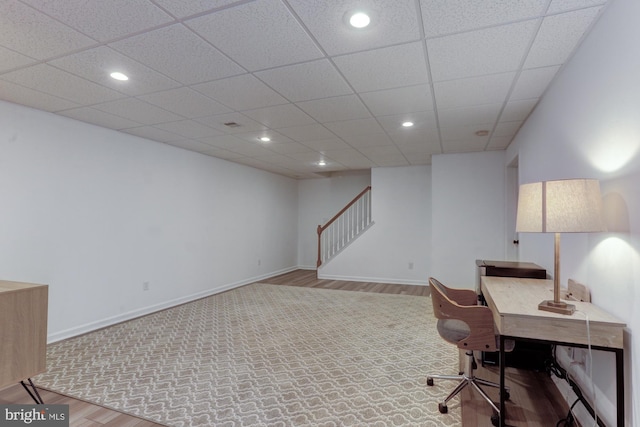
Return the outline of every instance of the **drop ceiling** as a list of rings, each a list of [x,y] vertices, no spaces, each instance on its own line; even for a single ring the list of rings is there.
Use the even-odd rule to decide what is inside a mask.
[[[0,9],[0,99],[215,157],[295,178],[313,178],[337,172],[385,167],[429,164],[434,154],[505,149],[549,85],[604,9],[605,0],[200,0],[3,0]],[[348,14],[363,10],[372,17],[369,27],[359,30],[348,26]],[[115,70],[129,75],[129,81],[117,81],[108,76]],[[411,128],[401,126],[406,120],[415,123]]]

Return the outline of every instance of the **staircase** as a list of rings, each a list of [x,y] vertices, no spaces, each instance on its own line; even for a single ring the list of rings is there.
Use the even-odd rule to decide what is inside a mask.
[[[371,217],[371,186],[368,186],[329,221],[324,225],[318,225],[317,231],[318,237],[318,251],[317,268],[334,257],[373,224]]]

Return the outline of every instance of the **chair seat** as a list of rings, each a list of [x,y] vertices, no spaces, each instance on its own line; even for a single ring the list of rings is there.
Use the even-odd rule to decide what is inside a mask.
[[[457,344],[460,341],[469,336],[470,332],[470,329],[466,322],[458,319],[441,319],[437,321],[437,329],[441,337],[446,341],[453,344]]]
[[[458,319],[439,319],[437,323],[437,329],[441,337],[450,343],[455,344],[469,336],[470,332],[470,329],[467,323]],[[515,347],[515,341],[508,338],[505,342],[505,352],[511,352]],[[499,347],[499,336],[496,334],[496,347]]]

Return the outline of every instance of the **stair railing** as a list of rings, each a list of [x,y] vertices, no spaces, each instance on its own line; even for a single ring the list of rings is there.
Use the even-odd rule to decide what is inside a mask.
[[[318,251],[317,268],[334,256],[343,249],[360,234],[370,226],[372,222],[371,215],[371,186],[368,186],[332,218],[324,225],[318,225],[317,229],[318,239]]]

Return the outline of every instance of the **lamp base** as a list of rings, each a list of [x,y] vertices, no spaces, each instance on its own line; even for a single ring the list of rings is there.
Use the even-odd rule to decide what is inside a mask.
[[[566,303],[561,301],[557,302],[550,300],[545,300],[538,305],[538,309],[540,310],[552,312],[565,315],[570,315],[574,313],[575,309],[575,305]]]

